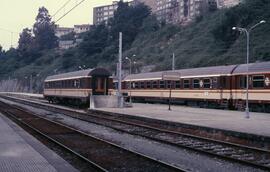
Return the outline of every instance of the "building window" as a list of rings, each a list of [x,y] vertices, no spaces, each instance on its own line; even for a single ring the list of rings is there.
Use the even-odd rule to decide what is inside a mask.
[[[200,88],[200,80],[198,79],[193,79],[193,88]]]
[[[211,88],[211,80],[209,79],[205,79],[204,78],[203,83],[204,88]]]
[[[253,76],[253,87],[256,88],[263,88],[264,86],[264,76],[262,75],[260,76]]]
[[[183,83],[184,88],[190,88],[190,80],[184,80],[184,85]]]

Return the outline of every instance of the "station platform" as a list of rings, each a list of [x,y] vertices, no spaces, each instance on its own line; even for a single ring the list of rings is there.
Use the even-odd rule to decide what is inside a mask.
[[[41,143],[3,115],[1,113],[0,116],[0,171],[7,172],[77,172],[77,170],[75,169],[68,163],[51,150],[42,144]]]
[[[270,137],[270,113],[260,113],[250,112],[250,119],[245,118],[245,112],[224,110],[209,109],[197,108],[182,106],[171,106],[171,111],[168,110],[168,105],[162,104],[149,104],[133,103],[133,107],[129,108],[121,108],[123,109],[115,108],[99,108],[95,110],[101,111],[142,117],[155,119],[173,122],[185,124],[219,129],[244,133],[252,134],[262,136]]]

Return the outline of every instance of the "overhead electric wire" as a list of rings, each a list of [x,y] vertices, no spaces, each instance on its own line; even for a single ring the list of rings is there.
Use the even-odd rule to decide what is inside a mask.
[[[52,16],[53,18],[57,13],[58,15],[58,11],[59,12],[72,0],[67,0],[69,1],[65,1],[67,2],[57,10]]]
[[[83,0],[81,1],[76,5],[73,7],[67,12],[55,21],[56,24],[58,21],[59,21],[72,11],[86,0]]]
[[[8,29],[2,28],[0,28],[0,30],[5,31],[10,33],[14,33],[19,34],[19,33]]]

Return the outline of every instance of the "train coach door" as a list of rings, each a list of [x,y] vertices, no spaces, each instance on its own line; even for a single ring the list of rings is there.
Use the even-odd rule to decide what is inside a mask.
[[[108,77],[96,76],[92,78],[92,85],[93,95],[108,95]]]

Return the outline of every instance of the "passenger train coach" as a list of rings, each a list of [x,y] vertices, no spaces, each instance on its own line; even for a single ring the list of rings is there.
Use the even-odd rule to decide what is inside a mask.
[[[179,73],[179,79],[175,81],[166,81],[161,78],[163,74],[168,71],[145,73],[135,74],[126,76],[122,82],[123,89],[123,93],[138,101],[151,102],[165,102],[169,100],[170,86],[172,90],[171,93],[172,102],[175,103],[208,107],[220,107],[234,109],[244,109],[246,97],[246,78],[247,64],[242,64],[240,65],[219,66],[188,69],[177,70],[173,71]],[[249,98],[250,108],[253,110],[266,111],[270,112],[270,62],[262,62],[260,63],[255,63],[249,64]]]
[[[112,78],[110,72],[105,69],[101,68],[97,68],[95,69],[91,69],[83,70],[72,72],[60,74],[47,77],[44,82],[44,98],[51,102],[56,102],[73,103],[75,102],[79,104],[81,103],[85,103],[89,102],[89,95],[106,95],[111,94],[113,85]]]

